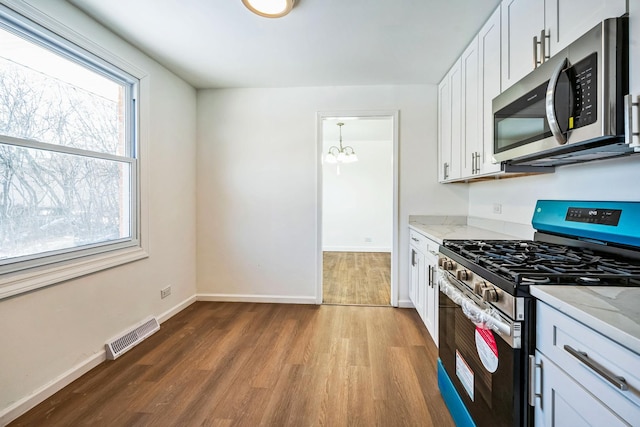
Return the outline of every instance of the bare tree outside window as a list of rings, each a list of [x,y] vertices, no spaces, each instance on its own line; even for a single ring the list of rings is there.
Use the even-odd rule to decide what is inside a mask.
[[[0,263],[57,251],[131,238],[133,164],[126,136],[125,106],[127,86],[50,50],[0,29]]]

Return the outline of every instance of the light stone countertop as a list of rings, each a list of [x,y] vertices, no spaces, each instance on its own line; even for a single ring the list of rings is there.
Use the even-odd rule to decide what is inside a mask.
[[[467,225],[467,217],[463,216],[410,216],[409,223],[410,228],[425,235],[432,240],[440,244],[446,239],[465,239],[488,240],[506,240],[519,239],[519,237],[491,230],[490,229]]]
[[[533,296],[591,328],[599,332],[603,335],[636,353],[640,355],[640,288],[636,287],[578,286],[562,286],[536,285],[530,287],[530,291]]]

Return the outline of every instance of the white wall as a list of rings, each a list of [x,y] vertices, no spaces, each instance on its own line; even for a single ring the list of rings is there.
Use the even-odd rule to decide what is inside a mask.
[[[393,223],[393,120],[369,120],[345,121],[343,145],[353,147],[358,157],[358,162],[340,165],[323,163],[322,243],[324,251],[387,252],[392,251]],[[385,125],[387,129],[379,140],[362,140],[357,130],[368,124],[372,126]],[[323,155],[327,153],[330,146],[339,146],[339,141],[324,138],[323,143]],[[336,120],[324,120],[323,127],[336,126]]]
[[[415,214],[464,214],[467,210],[467,185],[437,185],[436,85],[410,86],[366,86],[311,88],[235,89],[198,91],[198,292],[210,295],[212,299],[315,301],[317,273],[318,224],[317,211],[317,169],[320,164],[317,154],[316,127],[317,112],[388,110],[399,110],[400,157],[399,232],[399,299],[401,304],[407,301],[408,239],[408,216]]]
[[[480,182],[471,184],[469,190],[469,216],[474,216],[524,224],[530,224],[535,204],[538,199],[628,201],[640,201],[640,156],[605,160],[567,166],[557,167],[555,173],[535,176],[519,177],[503,180]],[[493,203],[502,203],[502,215],[493,214]]]
[[[90,360],[99,359],[107,340],[149,315],[162,315],[181,303],[193,298],[196,290],[195,245],[195,140],[196,94],[194,89],[140,52],[113,35],[62,0],[28,0],[46,14],[112,53],[147,73],[143,87],[149,102],[141,105],[141,143],[144,156],[141,160],[143,217],[143,229],[147,232],[149,257],[143,260],[0,301],[0,425],[28,397]],[[160,300],[160,289],[172,284],[172,296]]]

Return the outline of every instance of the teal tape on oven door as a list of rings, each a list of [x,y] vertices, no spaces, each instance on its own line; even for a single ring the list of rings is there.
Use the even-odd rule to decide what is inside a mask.
[[[437,363],[438,377],[438,385],[444,401],[457,427],[477,427],[458,393],[454,385],[445,370],[440,359],[439,358]]]
[[[531,225],[538,231],[606,243],[612,243],[640,248],[640,202],[572,201],[550,200],[539,200],[536,205]]]

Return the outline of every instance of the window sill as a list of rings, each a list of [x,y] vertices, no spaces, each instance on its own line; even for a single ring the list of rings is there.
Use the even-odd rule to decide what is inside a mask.
[[[25,271],[0,277],[0,300],[76,278],[146,258],[149,254],[139,247],[134,247],[119,250],[74,261],[61,265]]]

